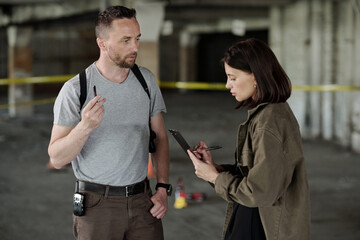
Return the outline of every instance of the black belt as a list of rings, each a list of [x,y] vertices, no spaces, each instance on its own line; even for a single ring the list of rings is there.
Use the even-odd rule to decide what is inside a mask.
[[[149,190],[149,183],[148,179],[144,180],[144,181],[130,185],[126,186],[112,186],[99,184],[88,182],[78,181],[79,184],[78,187],[80,191],[87,191],[105,195],[106,193],[107,187],[108,189],[108,195],[119,196],[125,196],[127,197],[135,195],[140,193],[144,193],[148,188]]]

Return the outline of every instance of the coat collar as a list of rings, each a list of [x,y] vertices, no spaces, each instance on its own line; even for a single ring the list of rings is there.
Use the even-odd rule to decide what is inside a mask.
[[[247,123],[259,110],[263,108],[270,103],[262,103],[253,108],[249,110],[248,111],[248,115],[247,120],[243,123]]]

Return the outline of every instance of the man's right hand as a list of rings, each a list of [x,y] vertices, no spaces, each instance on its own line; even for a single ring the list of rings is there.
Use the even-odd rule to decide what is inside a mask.
[[[86,105],[82,111],[82,120],[81,120],[83,127],[89,130],[93,130],[99,126],[105,113],[104,104],[106,102],[106,98],[101,99],[101,96],[96,96]]]
[[[102,100],[100,96],[97,96],[89,102],[84,108],[82,112],[82,119],[77,126],[73,127],[68,127],[54,124],[53,127],[50,141],[48,151],[51,161],[55,168],[61,168],[72,161],[79,153],[83,147],[87,140],[93,130],[99,126],[101,122],[104,115],[104,104],[106,100],[104,97]]]

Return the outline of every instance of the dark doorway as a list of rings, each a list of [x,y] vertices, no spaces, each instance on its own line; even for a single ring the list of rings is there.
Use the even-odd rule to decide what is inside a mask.
[[[240,37],[232,34],[233,33],[220,33],[200,34],[197,49],[197,57],[198,55],[197,64],[198,67],[197,72],[197,82],[226,82],[226,75],[223,68],[220,64],[220,61],[223,56],[225,51],[233,44],[242,39],[251,38],[249,37],[256,38],[265,42],[268,43],[268,30],[258,30],[254,31],[247,31],[245,36]]]

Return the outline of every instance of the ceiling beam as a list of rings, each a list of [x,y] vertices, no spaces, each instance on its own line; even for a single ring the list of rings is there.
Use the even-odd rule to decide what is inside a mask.
[[[202,20],[209,21],[216,20],[220,18],[240,18],[238,17],[244,18],[248,17],[252,18],[256,17],[260,18],[264,17],[268,17],[268,7],[240,7],[208,6],[204,7],[196,6],[198,7],[192,6],[180,7],[170,6],[166,6],[166,14],[165,18],[170,20],[181,21],[185,21]]]

